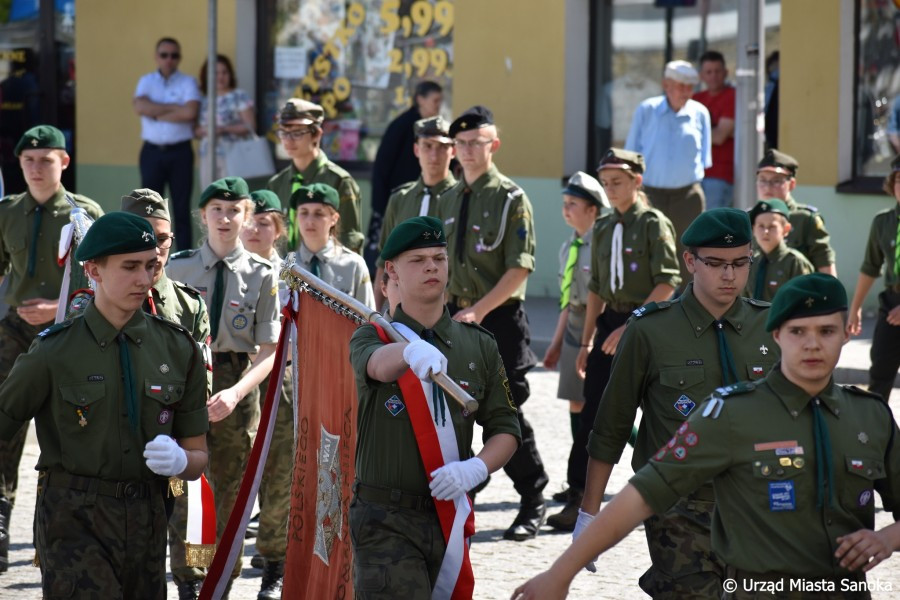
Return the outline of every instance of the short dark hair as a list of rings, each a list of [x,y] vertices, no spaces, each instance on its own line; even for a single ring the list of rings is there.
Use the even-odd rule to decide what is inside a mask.
[[[724,55],[721,52],[713,50],[706,50],[700,57],[698,62],[701,66],[705,62],[713,61],[714,62],[720,62],[724,66],[726,63]]]
[[[217,54],[217,63],[223,64],[228,72],[229,76],[229,89],[235,89],[237,85],[234,69],[230,59],[226,56],[221,54]],[[208,59],[203,62],[200,71],[200,75],[198,79],[200,90],[203,95],[207,95],[207,75]]]
[[[155,47],[157,51],[162,44],[172,44],[180,48],[180,43],[175,39],[171,37],[164,37],[159,39]]]
[[[441,85],[431,80],[425,80],[420,82],[415,86],[414,97],[425,97],[433,93],[442,93],[443,89]]]

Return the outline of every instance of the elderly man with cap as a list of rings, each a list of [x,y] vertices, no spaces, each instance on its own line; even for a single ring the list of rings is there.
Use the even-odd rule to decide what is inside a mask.
[[[680,236],[705,207],[705,198],[701,184],[706,169],[712,166],[712,130],[709,112],[705,106],[690,98],[699,79],[697,72],[691,64],[685,61],[677,60],[666,63],[663,82],[663,95],[647,99],[637,107],[625,145],[625,149],[644,154],[648,170],[644,176],[644,189],[652,205],[664,213],[672,221],[676,236]],[[681,263],[681,275],[684,283],[690,280],[685,265]],[[680,255],[685,249],[678,244],[677,249]]]
[[[398,284],[399,304],[391,308],[394,326],[412,342],[393,343],[374,325],[361,326],[350,341],[350,360],[356,374],[359,404],[356,478],[349,517],[354,556],[354,590],[359,598],[428,598],[472,597],[473,577],[464,536],[446,536],[455,518],[461,519],[472,513],[466,493],[507,462],[515,451],[520,435],[516,412],[494,336],[476,324],[452,320],[443,300],[448,276],[447,240],[438,218],[416,217],[400,223],[389,236],[381,253],[389,277]],[[430,382],[431,375],[445,373],[465,388],[479,403],[477,411],[469,413]],[[476,457],[470,451],[475,422],[483,428],[484,447]]]
[[[455,148],[448,132],[449,124],[440,116],[418,120],[414,126],[415,139],[412,148],[421,170],[421,174],[417,180],[408,182],[396,188],[391,192],[380,233],[378,248],[379,252],[383,249],[386,239],[397,224],[415,216],[435,216],[441,196],[458,182],[450,172],[450,163],[455,155]],[[377,266],[375,281],[380,282],[384,273],[383,260],[379,257],[376,262]],[[385,300],[381,293],[380,286],[376,286],[375,293],[376,306],[380,308]]]
[[[512,598],[545,600],[564,597],[570,581],[585,562],[616,544],[644,519],[664,514],[682,498],[713,480],[717,507],[712,520],[714,553],[727,565],[727,594],[721,597],[737,600],[771,597],[835,600],[870,598],[864,574],[900,548],[900,526],[897,522],[874,532],[875,490],[881,496],[885,511],[900,511],[900,433],[889,408],[879,396],[834,383],[833,372],[848,337],[845,333],[847,294],[837,278],[816,273],[792,279],[776,293],[765,326],[781,349],[782,362],[761,381],[743,382],[717,389],[632,478],[550,570],[517,589]]]
[[[70,158],[65,149],[65,140],[62,132],[51,126],[43,125],[27,130],[14,149],[27,185],[26,192],[4,197],[0,202],[0,280],[7,279],[7,285],[4,301],[10,309],[0,323],[0,383],[6,377],[19,355],[27,351],[35,335],[55,320],[64,271],[57,261],[60,233],[69,220],[73,206],[67,202],[67,197],[96,220],[104,213],[99,205],[85,196],[67,193],[61,182],[62,172],[69,166]],[[8,525],[17,490],[18,470],[27,431],[27,422],[11,441],[0,441],[0,572],[7,571]]]
[[[341,215],[340,242],[352,251],[361,254],[364,238],[361,232],[361,196],[359,186],[348,172],[330,160],[321,147],[323,133],[324,111],[321,106],[301,98],[290,98],[278,114],[279,128],[277,134],[282,143],[285,152],[291,159],[291,164],[268,181],[267,188],[277,193],[288,216],[288,250],[293,251],[297,246],[299,240],[294,209],[290,204],[291,195],[302,186],[314,183],[324,183],[338,190],[340,201],[338,211]]]
[[[825,227],[824,221],[817,208],[810,205],[797,203],[790,193],[797,186],[796,173],[800,165],[794,157],[773,149],[767,152],[758,164],[756,184],[759,199],[777,198],[785,202],[790,210],[789,220],[791,225],[791,231],[787,238],[787,245],[801,252],[813,265],[817,271],[836,276],[835,253],[830,244],[830,236]]]
[[[580,376],[573,381],[584,401],[569,456],[567,473],[569,496],[564,510],[548,519],[548,524],[557,529],[573,531],[582,499],[588,462],[587,443],[602,396],[610,377],[610,371],[626,322],[634,310],[646,304],[668,300],[680,282],[674,230],[668,218],[658,210],[648,206],[640,190],[644,163],[640,154],[612,147],[598,165],[598,177],[614,210],[600,219],[593,228],[590,249],[587,292],[582,298],[583,308],[579,327],[570,333],[579,344],[575,368]]]
[[[677,300],[650,303],[634,310],[613,357],[609,381],[603,393],[588,439],[588,462],[585,492],[573,537],[578,538],[600,507],[614,465],[619,461],[639,408],[643,411],[631,466],[637,471],[666,443],[684,420],[693,414],[703,399],[720,386],[765,376],[777,360],[777,349],[764,327],[768,303],[739,297],[745,287],[751,261],[751,226],[746,211],[722,207],[702,213],[684,233],[681,240],[686,249],[683,258],[694,280]],[[642,589],[654,598],[714,598],[720,595],[725,570],[710,548],[710,520],[714,507],[712,486],[706,485],[679,499],[676,508],[647,519],[645,526],[652,566],[639,580]]]
[[[0,438],[9,439],[27,421],[35,417],[41,453],[38,462],[40,495],[35,514],[35,542],[42,572],[43,595],[47,598],[71,597],[89,590],[105,598],[165,598],[165,500],[169,476],[196,480],[207,466],[206,433],[208,429],[206,368],[200,349],[187,330],[173,322],[146,314],[143,310],[158,263],[157,240],[149,222],[133,214],[118,212],[103,216],[94,223],[75,252],[95,286],[95,296],[81,315],[41,331],[28,353],[20,356],[0,390]]]
[[[455,119],[449,128],[463,172],[463,179],[442,197],[437,211],[446,231],[450,264],[449,309],[456,321],[479,323],[496,337],[518,415],[523,443],[504,468],[521,498],[519,513],[504,535],[504,539],[522,541],[536,536],[547,512],[543,491],[549,481],[535,441],[533,428],[524,417],[521,408],[531,393],[525,374],[537,364],[537,358],[530,347],[530,332],[524,305],[527,278],[534,269],[535,235],[532,206],[523,190],[510,179],[502,174],[493,163],[493,155],[501,146],[491,110],[478,104]]]

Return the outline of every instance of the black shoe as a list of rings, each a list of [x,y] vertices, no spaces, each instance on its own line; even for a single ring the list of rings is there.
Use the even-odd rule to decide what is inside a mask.
[[[570,489],[570,498],[563,509],[558,513],[548,517],[547,524],[556,530],[567,531],[574,531],[583,494]]]
[[[266,562],[265,558],[258,553],[253,555],[250,562],[252,568],[259,569],[264,569]]]
[[[551,498],[554,502],[564,503],[568,502],[569,498],[570,490],[572,488],[567,488],[553,494]]]
[[[256,600],[280,600],[282,596],[282,592],[284,571],[284,561],[266,561],[265,567],[263,571],[261,589]]]
[[[10,541],[9,532],[9,525],[12,506],[8,498],[4,496],[0,496],[0,572],[6,572],[8,569],[8,554]]]
[[[538,533],[546,515],[546,505],[542,497],[537,503],[524,503],[521,505],[517,516],[510,527],[504,532],[503,538],[507,540],[518,541],[522,541],[535,538]]]
[[[258,536],[259,524],[259,513],[254,514],[248,523],[245,533],[245,539],[254,538]]]
[[[176,582],[179,600],[196,600],[203,583],[203,580],[194,580],[190,581]]]

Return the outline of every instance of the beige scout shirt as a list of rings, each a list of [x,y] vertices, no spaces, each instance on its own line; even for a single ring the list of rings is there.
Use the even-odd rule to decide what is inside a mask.
[[[237,247],[223,259],[225,266],[225,282],[223,303],[217,338],[212,344],[212,352],[254,352],[258,344],[273,344],[277,342],[280,331],[277,276],[270,262],[246,250],[239,242]],[[209,311],[215,286],[216,268],[219,259],[206,241],[200,248],[173,254],[166,269],[169,277],[185,282],[199,290],[203,295]]]
[[[320,278],[327,283],[344,293],[363,303],[370,308],[375,309],[375,304],[373,290],[368,268],[363,258],[340,244],[335,244],[333,240],[329,240],[324,248],[314,254],[320,259]],[[310,270],[310,264],[313,254],[302,242],[297,253],[299,265],[306,270]]]

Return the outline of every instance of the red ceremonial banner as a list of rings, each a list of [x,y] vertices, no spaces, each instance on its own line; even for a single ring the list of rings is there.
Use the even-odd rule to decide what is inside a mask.
[[[301,294],[298,315],[298,341],[294,356],[299,362],[298,401],[298,433],[291,496],[291,505],[283,598],[353,598],[352,575],[352,555],[349,525],[349,509],[355,472],[355,452],[357,421],[357,400],[354,376],[349,361],[349,341],[357,325],[306,294]]]

